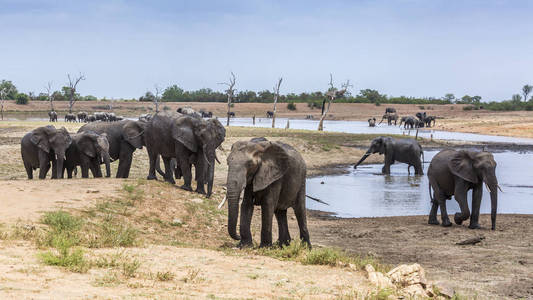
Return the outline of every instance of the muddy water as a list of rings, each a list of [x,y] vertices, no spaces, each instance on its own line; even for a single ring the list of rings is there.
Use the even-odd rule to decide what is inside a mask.
[[[382,165],[363,165],[354,170],[352,166],[348,169],[350,174],[318,177],[307,179],[307,194],[322,199],[331,205],[329,206],[307,199],[307,208],[331,212],[340,217],[372,217],[418,215],[428,215],[430,208],[430,202],[427,176],[414,176],[411,167],[411,176],[407,175],[407,165],[399,163],[391,166],[391,176],[381,175]],[[533,214],[533,153],[502,152],[493,154],[497,163],[497,176],[503,192],[499,192],[498,213],[508,213]],[[490,213],[490,194],[484,189],[481,211],[483,213]],[[460,211],[457,203],[453,198],[447,202],[448,214],[452,214]],[[427,151],[424,160],[429,161],[438,151]],[[430,164],[425,162],[424,167],[426,172]],[[471,191],[468,197],[471,205]]]

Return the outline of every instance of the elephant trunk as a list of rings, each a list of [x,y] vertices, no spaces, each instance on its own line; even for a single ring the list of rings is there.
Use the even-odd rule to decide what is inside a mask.
[[[233,189],[228,189],[227,193],[228,205],[228,232],[231,237],[236,240],[241,240],[240,236],[237,234],[236,229],[239,211],[239,200],[240,192]]]
[[[491,171],[493,172],[487,172],[484,177],[484,180],[486,184],[490,191],[491,203],[491,229],[495,231],[496,219],[497,210],[498,194],[498,182],[495,175],[495,171]]]
[[[359,165],[369,156],[370,156],[371,153],[368,150],[359,161],[354,165],[354,169],[356,169],[358,165]]]
[[[211,196],[213,187],[214,177],[214,166],[215,168],[214,162],[208,166],[207,175],[207,195],[205,195],[209,198]]]
[[[104,162],[106,170],[106,177],[110,177],[111,176],[110,163],[110,157],[108,152],[103,152],[105,153],[102,153],[103,162]]]
[[[57,177],[55,178],[62,179],[63,177],[63,168],[65,156],[64,153],[63,154],[59,154],[57,157],[57,161],[56,166]]]

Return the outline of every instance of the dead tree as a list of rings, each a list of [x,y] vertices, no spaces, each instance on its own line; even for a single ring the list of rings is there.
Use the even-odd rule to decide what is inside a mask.
[[[273,107],[272,124],[272,128],[275,128],[276,109],[276,105],[279,97],[279,92],[280,86],[282,82],[282,77],[280,77],[278,81],[277,85],[275,85],[273,90],[274,92],[274,102]]]
[[[160,112],[159,111],[159,106],[160,98],[159,100],[162,90],[157,84],[154,87],[155,93],[153,101],[155,106],[156,113]]]
[[[46,87],[45,88],[47,92],[47,96],[48,100],[50,103],[50,110],[55,112],[53,104],[54,97],[52,87],[52,82],[48,82]]]
[[[68,75],[69,83],[69,113],[72,113],[72,109],[74,104],[78,99],[76,97],[76,92],[77,86],[79,82],[86,79],[84,75],[80,73],[77,77],[71,77],[70,74],[66,74]]]
[[[231,107],[231,105],[234,97],[235,89],[234,89],[236,78],[233,72],[231,72],[231,75],[229,79],[229,82],[226,82],[218,83],[228,86],[228,90],[225,90],[227,97],[227,122],[226,126],[229,126]]]
[[[351,86],[348,79],[346,83],[342,84],[341,88],[340,90],[334,87],[333,83],[332,74],[330,74],[330,78],[329,89],[326,93],[327,106],[325,106],[325,101],[324,101],[322,110],[322,114],[319,123],[318,127],[318,131],[323,131],[323,122],[329,112],[330,106],[334,101],[335,99],[343,96],[347,91],[350,86]]]
[[[11,88],[10,87],[6,87],[2,89],[0,89],[0,110],[1,120],[3,120],[4,104],[7,99],[6,99],[8,94],[11,92]]]

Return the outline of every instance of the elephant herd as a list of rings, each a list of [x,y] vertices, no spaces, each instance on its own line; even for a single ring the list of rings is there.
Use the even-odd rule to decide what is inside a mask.
[[[432,206],[430,210],[428,223],[438,225],[437,211],[440,207],[442,226],[452,226],[447,213],[446,203],[453,195],[460,207],[461,212],[454,215],[455,224],[461,225],[463,221],[470,219],[469,228],[474,229],[480,228],[479,221],[480,207],[483,191],[483,184],[485,184],[490,193],[491,203],[491,229],[495,230],[499,184],[496,175],[496,161],[491,153],[483,151],[479,152],[463,150],[459,151],[451,149],[446,149],[441,151],[433,157],[428,169],[429,192]],[[408,164],[408,173],[411,166],[415,168],[415,175],[423,175],[423,149],[415,139],[407,138],[402,140],[384,136],[373,139],[368,150],[354,166],[355,169],[370,155],[375,153],[384,154],[384,165],[382,169],[382,174],[390,174],[390,166],[396,162]],[[470,213],[466,195],[472,189],[472,204]]]
[[[404,129],[410,129],[417,128],[430,127],[435,126],[436,117],[428,115],[426,112],[419,112],[414,116],[404,116],[400,118],[396,112],[395,108],[388,107],[385,112],[381,120],[378,124],[379,125],[385,120],[387,120],[387,124],[390,126],[394,124],[396,126],[399,119],[400,121],[399,126],[404,126]],[[368,119],[369,127],[376,127],[376,122],[375,118]]]
[[[114,113],[102,112],[96,112],[93,114],[89,114],[86,112],[78,112],[77,114],[67,113],[64,118],[64,122],[93,122],[98,121],[113,122],[125,120],[123,116],[118,116]],[[48,111],[49,121],[52,122],[57,122],[57,112],[53,111]]]

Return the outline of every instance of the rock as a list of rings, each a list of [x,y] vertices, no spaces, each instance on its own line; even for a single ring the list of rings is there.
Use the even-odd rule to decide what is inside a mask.
[[[411,265],[401,265],[393,269],[386,274],[394,284],[401,286],[408,286],[415,285],[419,284],[425,289],[427,285],[427,281],[425,277],[425,271],[420,265],[415,263]]]
[[[30,231],[34,230],[35,228],[35,226],[30,224],[26,224],[25,226],[24,224],[24,229]]]
[[[407,298],[413,298],[415,299],[423,297],[424,298],[428,296],[428,295],[425,288],[420,284],[413,284],[415,285],[410,285],[400,290],[399,293],[409,297]]]
[[[182,220],[181,220],[178,218],[174,218],[170,224],[170,225],[175,226],[179,226],[183,224]]]
[[[101,191],[97,190],[87,190],[86,194],[87,193],[98,193]]]
[[[392,283],[390,279],[380,272],[376,272],[374,268],[369,264],[368,263],[365,267],[366,272],[367,270],[367,275],[370,282],[379,288],[395,288],[394,284]]]
[[[203,200],[199,198],[194,198],[190,200],[193,202],[196,203],[203,203]]]

